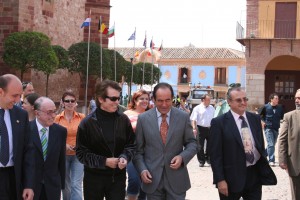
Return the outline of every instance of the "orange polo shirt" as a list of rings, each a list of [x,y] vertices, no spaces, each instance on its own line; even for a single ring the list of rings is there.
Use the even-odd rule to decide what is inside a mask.
[[[85,116],[84,114],[80,113],[74,111],[72,120],[69,123],[66,119],[64,115],[65,113],[63,110],[63,112],[55,117],[55,123],[56,123],[67,128],[67,138],[66,143],[70,145],[75,147],[76,146],[76,142],[77,130],[79,125],[81,121]],[[66,151],[66,155],[75,155],[75,151],[69,151]]]

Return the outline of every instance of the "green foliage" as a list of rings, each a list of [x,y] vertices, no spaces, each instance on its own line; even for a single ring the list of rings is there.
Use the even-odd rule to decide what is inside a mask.
[[[80,75],[86,75],[87,62],[88,46],[88,42],[79,42],[81,43],[77,43],[70,46],[69,51],[70,66],[69,69],[70,72],[76,72],[80,74]],[[99,44],[92,42],[90,43],[89,68],[89,75],[96,75],[100,77],[101,68],[100,61],[100,48],[101,48]],[[106,52],[102,48],[102,67],[103,65],[102,70],[103,76],[110,76],[111,74],[111,69],[107,66],[109,66],[109,57]]]
[[[52,48],[54,51],[59,61],[58,69],[59,68],[64,69],[68,69],[70,67],[70,63],[68,53],[68,51],[61,46],[57,45],[53,45]]]
[[[54,52],[50,45],[50,41],[49,37],[42,33],[36,32],[30,32],[26,31],[24,32],[17,32],[13,33],[5,39],[4,44],[4,50],[3,59],[6,64],[17,69],[21,71],[21,79],[23,78],[23,74],[29,69],[31,68],[39,70],[44,70],[48,73],[52,73],[55,69],[47,69],[50,68],[58,66],[58,61]]]

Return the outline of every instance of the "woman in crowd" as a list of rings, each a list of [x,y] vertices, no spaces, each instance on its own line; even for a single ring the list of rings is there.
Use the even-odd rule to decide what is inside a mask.
[[[39,96],[37,93],[31,93],[27,95],[26,95],[23,100],[22,104],[22,108],[27,111],[29,119],[29,121],[31,121],[35,119],[36,118],[34,108],[34,103]]]
[[[84,114],[79,113],[75,111],[77,105],[76,98],[75,94],[70,91],[63,93],[62,100],[62,105],[64,110],[55,118],[55,122],[67,128],[66,154],[66,167],[65,188],[63,191],[63,200],[82,200],[82,191],[83,169],[83,165],[78,160],[75,154],[75,148],[78,125],[85,116]]]
[[[146,91],[141,89],[135,93],[134,94],[128,106],[128,110],[124,112],[129,118],[134,131],[135,131],[138,117],[138,115],[144,112],[149,109],[149,98],[150,100],[149,93]],[[140,177],[132,162],[131,162],[127,165],[128,181],[127,194],[128,200],[135,200],[137,199],[142,200],[146,199],[146,194],[140,189],[141,183]]]

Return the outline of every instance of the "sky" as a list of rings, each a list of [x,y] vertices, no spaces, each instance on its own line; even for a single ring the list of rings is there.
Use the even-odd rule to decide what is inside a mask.
[[[145,31],[147,36],[147,46],[148,48],[152,37],[155,47],[159,47],[163,42],[163,48],[182,47],[188,46],[191,44],[198,48],[209,48],[213,47],[222,48],[230,48],[238,50],[243,50],[241,44],[236,41],[236,22],[245,23],[246,15],[246,0],[229,0],[231,1],[219,0],[154,0],[149,1],[141,0],[110,0],[111,7],[110,14],[110,26],[115,25],[115,38],[109,38],[109,47],[137,47],[143,47],[143,43],[145,36]],[[136,38],[135,43],[133,40],[127,41],[136,28]]]

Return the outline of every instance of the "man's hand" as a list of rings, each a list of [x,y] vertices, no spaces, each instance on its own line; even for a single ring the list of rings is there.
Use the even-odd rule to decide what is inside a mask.
[[[197,129],[193,129],[193,133],[196,139],[197,135]]]
[[[107,158],[106,161],[105,165],[108,167],[113,168],[113,169],[117,167],[119,162],[119,159],[117,158],[111,157],[113,158]]]
[[[180,155],[175,156],[171,161],[170,166],[170,168],[177,170],[175,169],[177,169],[181,166],[182,162],[182,156]]]
[[[287,164],[283,163],[280,163],[279,165],[282,169],[286,170],[287,174],[288,173],[288,169]]]
[[[22,196],[23,200],[33,200],[34,193],[32,189],[27,189],[29,188],[25,189],[24,188]]]
[[[149,171],[148,170],[144,170],[144,172],[143,170],[141,174],[141,178],[143,182],[143,183],[148,184],[152,183],[152,177]]]
[[[222,195],[228,196],[228,189],[227,182],[225,180],[221,180],[223,181],[218,182],[217,186],[219,193],[224,194]]]
[[[120,159],[119,157],[118,167],[121,169],[125,168],[127,165],[127,160],[125,158],[121,157]]]

